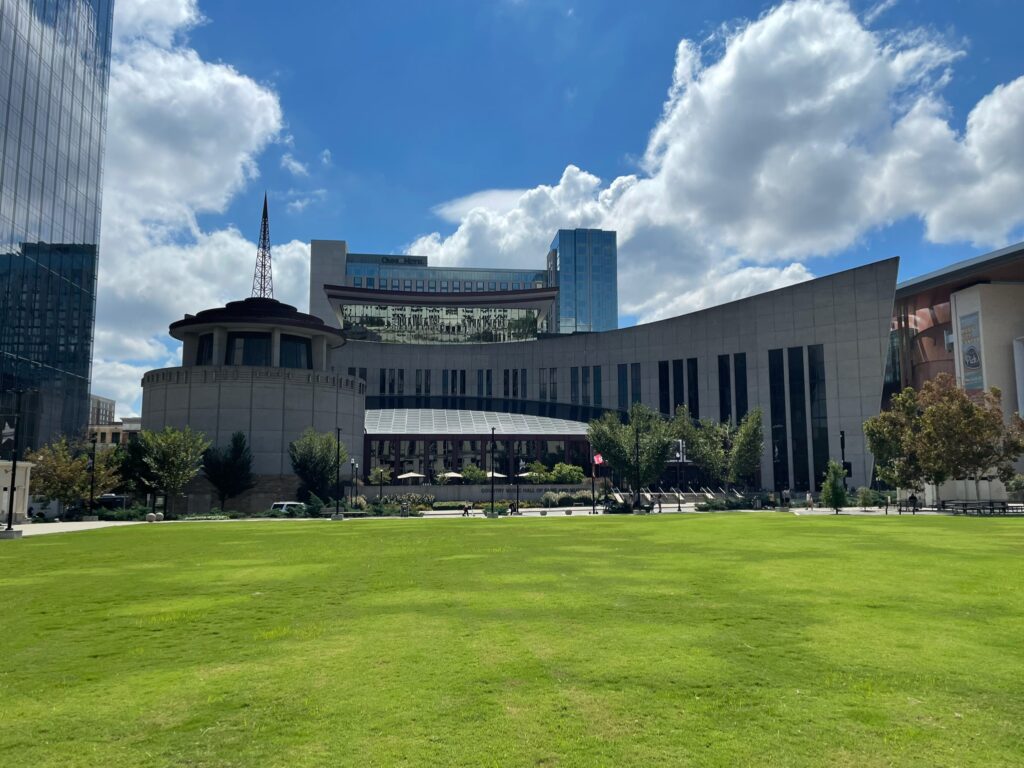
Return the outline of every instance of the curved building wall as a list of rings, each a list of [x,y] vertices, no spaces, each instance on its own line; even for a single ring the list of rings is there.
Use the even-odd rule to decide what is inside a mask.
[[[626,410],[635,400],[668,414],[684,401],[703,418],[736,420],[744,412],[759,406],[764,414],[766,448],[762,462],[762,485],[799,492],[816,487],[828,458],[841,458],[841,432],[845,435],[845,458],[851,465],[851,486],[867,485],[873,466],[863,438],[862,422],[879,411],[898,263],[894,258],[687,315],[625,329],[501,344],[421,345],[354,342],[331,352],[330,363],[334,370],[367,369],[367,407],[443,407],[522,412],[585,420],[604,410]]]
[[[314,370],[244,366],[191,366],[152,370],[143,376],[142,429],[155,430],[168,426],[178,428],[189,427],[204,434],[216,446],[226,445],[235,431],[246,433],[254,458],[253,472],[258,475],[290,475],[292,471],[288,455],[288,445],[310,427],[320,432],[333,432],[336,427],[341,429],[341,439],[351,456],[361,457],[363,444],[365,382],[358,378]]]

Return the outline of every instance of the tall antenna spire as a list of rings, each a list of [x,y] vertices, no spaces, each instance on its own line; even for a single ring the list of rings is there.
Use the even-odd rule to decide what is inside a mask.
[[[273,288],[269,228],[267,196],[265,192],[263,207],[261,229],[252,289],[252,297],[267,298],[273,298]]]

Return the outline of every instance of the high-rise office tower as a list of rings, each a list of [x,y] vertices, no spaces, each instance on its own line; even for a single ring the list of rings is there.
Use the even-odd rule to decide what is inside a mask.
[[[549,285],[557,285],[559,290],[556,320],[553,328],[560,333],[615,330],[618,326],[617,277],[617,249],[615,232],[596,229],[564,229],[558,231],[550,247],[547,259]]]
[[[19,402],[19,449],[35,448],[59,434],[77,435],[87,427],[100,217],[102,166],[110,59],[113,0],[0,0],[0,419],[11,424]],[[0,451],[5,457],[12,445],[6,443]]]

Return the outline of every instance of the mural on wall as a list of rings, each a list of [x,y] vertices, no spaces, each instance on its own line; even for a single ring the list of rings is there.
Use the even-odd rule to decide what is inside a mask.
[[[960,347],[963,371],[963,387],[968,394],[981,394],[984,390],[984,377],[981,358],[981,346],[980,317],[978,311],[960,317]]]

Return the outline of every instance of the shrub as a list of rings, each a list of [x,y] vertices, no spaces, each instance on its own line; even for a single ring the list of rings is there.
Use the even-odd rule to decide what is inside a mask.
[[[749,503],[742,500],[729,498],[727,499],[720,499],[714,498],[696,504],[697,511],[726,511],[731,510],[744,509],[748,507]]]
[[[474,465],[470,464],[463,467],[461,472],[464,482],[468,484],[481,484],[486,483],[489,479],[485,471]]]
[[[582,468],[578,466],[560,462],[555,465],[550,474],[550,482],[556,484],[578,484],[583,482],[584,477],[584,473]]]
[[[546,507],[553,507],[558,505],[559,501],[559,496],[557,493],[548,491],[544,493],[541,498],[541,503]]]
[[[109,509],[97,508],[96,513],[100,520],[111,521],[123,521],[144,520],[147,513],[151,510],[145,505],[134,505],[123,509]]]
[[[496,501],[493,508],[489,502],[481,505],[481,507],[485,514],[507,515],[509,510],[509,503],[504,501]]]
[[[305,516],[310,517],[319,517],[324,507],[324,502],[314,493],[310,491],[309,499],[306,503],[304,509]]]
[[[373,504],[370,509],[374,516],[383,517],[400,517],[403,513],[403,508],[401,504]],[[408,516],[417,517],[422,516],[422,512],[410,506],[407,512]]]
[[[435,510],[461,510],[470,502],[464,501],[435,501],[431,507]]]
[[[411,492],[402,494],[385,495],[379,502],[388,505],[395,505],[407,504],[411,507],[422,506],[429,508],[435,502],[435,495]]]
[[[860,487],[857,492],[857,502],[861,508],[864,508],[877,506],[877,496],[875,492],[869,488],[865,487]]]
[[[576,492],[572,495],[575,503],[585,506],[591,505],[593,497],[589,490],[582,490]]]
[[[575,502],[574,495],[571,493],[558,493],[557,496],[557,506],[573,506]]]
[[[369,505],[366,498],[361,495],[357,495],[352,501],[350,506],[354,509],[361,510],[366,510]]]

